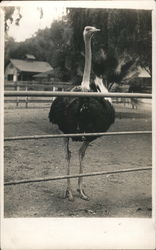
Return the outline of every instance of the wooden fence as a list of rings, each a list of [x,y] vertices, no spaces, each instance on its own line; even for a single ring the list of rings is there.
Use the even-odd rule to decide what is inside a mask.
[[[8,90],[11,91],[11,90],[18,91],[33,91],[31,90],[40,91],[55,91],[57,90],[62,91],[66,91],[70,90],[73,86],[70,82],[48,82],[30,81],[18,81],[16,82],[10,82],[5,83],[4,88],[4,90]],[[16,107],[18,107],[20,103],[25,103],[25,107],[28,108],[28,103],[47,103],[51,102],[53,98],[52,99],[42,98],[32,98],[27,96],[23,98],[20,98],[18,95],[17,97],[11,98],[5,98],[5,103],[15,103],[16,105]]]
[[[73,85],[69,82],[53,82],[25,81],[19,81],[15,82],[5,83],[4,88],[6,90],[12,91],[13,90],[18,92],[19,91],[45,91],[45,92],[50,91],[54,91],[52,92],[59,91],[68,91],[72,89]],[[4,101],[6,102],[4,103],[15,103],[17,108],[18,107],[20,103],[25,103],[25,107],[28,108],[28,104],[31,103],[51,103],[52,101],[55,97],[50,98],[50,99],[43,97],[35,97],[25,96],[23,97],[15,96],[13,97],[5,97]],[[137,108],[138,104],[138,100],[139,99],[130,97],[132,98],[126,97],[128,98],[117,97],[113,97],[115,98],[112,98],[113,103],[120,103],[133,109]]]

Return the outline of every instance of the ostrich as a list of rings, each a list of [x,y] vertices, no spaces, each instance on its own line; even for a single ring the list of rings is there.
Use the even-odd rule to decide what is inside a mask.
[[[57,97],[53,102],[49,114],[49,119],[51,123],[57,124],[59,128],[64,134],[73,133],[89,133],[102,132],[106,131],[114,121],[115,117],[115,112],[113,107],[111,103],[107,100],[103,98],[87,97]],[[88,26],[84,28],[83,35],[85,46],[85,61],[84,72],[82,82],[80,86],[75,87],[70,91],[79,92],[91,92],[90,84],[91,62],[91,39],[94,33],[95,33],[101,30],[95,28],[95,27]],[[87,147],[88,147],[89,143],[96,139],[99,136],[91,137],[85,137],[85,135],[80,137],[72,137],[72,141],[82,141],[82,144],[79,150],[79,165],[80,163],[79,173],[82,174],[83,172],[83,161]],[[65,138],[64,141],[65,156],[66,160],[67,175],[70,175],[70,165],[71,153],[69,149],[69,138]],[[89,198],[85,193],[83,189],[83,178],[79,176],[78,181],[78,191],[80,198],[85,200],[89,200]],[[67,179],[67,188],[65,194],[65,198],[68,198],[69,201],[73,201],[74,197],[73,196],[70,179]],[[103,83],[96,78],[95,84],[98,90],[102,92],[106,90],[102,84]]]

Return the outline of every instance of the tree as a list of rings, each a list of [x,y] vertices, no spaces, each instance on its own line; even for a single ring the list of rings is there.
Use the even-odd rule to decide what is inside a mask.
[[[151,35],[151,11],[145,10],[139,10],[105,9],[78,9],[72,8],[68,10],[68,17],[70,22],[73,29],[73,39],[72,44],[74,44],[73,50],[75,51],[75,55],[83,50],[83,42],[82,33],[84,26],[89,25],[94,25],[102,30],[99,35],[96,35],[96,39],[93,42],[93,50],[95,57],[103,50],[106,57],[111,58],[115,57],[117,61],[122,61],[122,57],[137,60],[139,64],[146,68],[150,68],[149,69],[151,73],[151,52],[152,54],[151,45],[152,38]],[[110,70],[112,65],[108,65]],[[115,59],[114,62],[115,65]]]
[[[13,53],[11,52],[15,50],[16,44],[13,38],[12,37],[8,37],[8,38],[5,43],[5,68],[9,62],[10,56],[10,54]]]
[[[66,17],[59,21],[52,23],[51,27],[44,30],[39,30],[35,35],[35,36],[20,43],[11,44],[12,48],[8,54],[8,57],[20,58],[22,59],[27,53],[32,54],[39,60],[43,60],[49,62],[53,67],[55,69],[56,77],[63,81],[71,81],[75,84],[80,84],[82,78],[84,63],[84,53],[83,30],[85,26],[90,25],[102,29],[92,40],[93,60],[93,68],[96,74],[101,74],[104,70],[105,77],[108,83],[115,80],[116,75],[112,75],[112,72],[118,74],[117,80],[120,82],[119,71],[122,78],[126,71],[129,73],[129,67],[135,71],[137,64],[151,71],[151,39],[151,11],[143,10],[102,9],[68,8]]]
[[[11,25],[14,21],[15,25],[19,25],[20,21],[22,17],[21,13],[20,12],[20,7],[4,7],[5,17],[5,31],[6,33],[9,29],[10,23]],[[15,13],[16,11],[16,15],[14,18],[13,16]]]

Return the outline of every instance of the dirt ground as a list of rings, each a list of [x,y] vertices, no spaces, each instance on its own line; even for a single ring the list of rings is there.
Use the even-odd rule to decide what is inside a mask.
[[[64,192],[66,188],[66,180],[51,181],[47,182],[23,184],[4,187],[4,217],[106,217],[151,217],[152,206],[151,187],[151,170],[135,172],[91,177],[84,178],[84,183],[85,191],[91,199],[89,201],[85,201],[79,198],[77,191],[77,180],[72,178],[72,183],[75,199],[71,202],[64,198]],[[4,149],[4,173],[6,182],[17,180],[51,176],[66,175],[66,170],[64,166],[64,158],[63,143],[62,139],[44,139],[40,140],[12,141],[5,142]],[[130,135],[101,137],[92,142],[91,146],[88,148],[84,162],[85,166],[84,172],[89,172],[113,170],[131,168],[152,166],[152,139],[150,134],[145,135]],[[34,104],[27,109],[22,105],[17,108],[13,105],[5,104],[5,136],[33,135],[58,133],[57,127],[49,123],[48,119],[48,115],[50,104],[43,105],[43,107],[34,106]],[[137,109],[131,109],[129,106],[115,105],[116,113],[116,121],[109,131],[118,131],[151,130],[151,106],[147,104],[145,105],[140,104]],[[77,142],[71,142],[72,160],[71,158],[72,174],[78,173],[78,150],[81,143]]]

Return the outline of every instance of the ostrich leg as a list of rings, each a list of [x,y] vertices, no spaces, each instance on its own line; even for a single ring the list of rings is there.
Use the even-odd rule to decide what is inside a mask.
[[[66,162],[65,160],[66,166],[65,166],[67,169],[67,175],[70,175],[70,165],[71,153],[69,149],[69,138],[64,138],[64,146],[65,156]],[[67,188],[65,192],[65,198],[68,198],[69,201],[73,201],[74,200],[71,187],[71,180],[69,179],[67,179]]]
[[[79,150],[79,160],[80,166],[79,173],[82,174],[83,172],[83,161],[87,147],[88,147],[89,143],[88,141],[84,141],[82,145]],[[78,182],[78,187],[77,191],[78,191],[80,195],[80,199],[81,198],[85,200],[89,200],[89,197],[85,195],[87,194],[84,193],[83,186],[83,177],[79,177]]]

